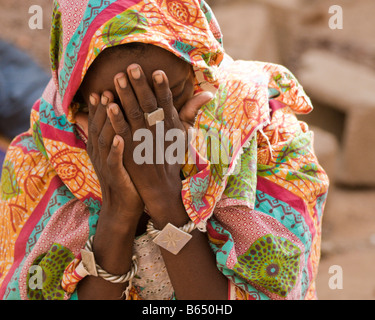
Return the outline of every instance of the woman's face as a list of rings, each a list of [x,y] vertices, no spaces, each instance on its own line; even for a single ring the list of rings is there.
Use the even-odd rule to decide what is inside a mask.
[[[141,66],[151,88],[153,87],[152,74],[158,70],[162,70],[167,75],[174,102],[175,108],[179,111],[186,102],[193,96],[194,90],[194,73],[191,65],[176,56],[168,51],[153,45],[147,45],[144,50],[129,49],[124,46],[117,48],[110,48],[106,50],[105,54],[100,55],[94,62],[88,71],[81,86],[81,93],[87,105],[89,102],[89,98],[92,93],[101,94],[105,91],[109,90],[113,93],[115,102],[121,105],[115,89],[114,80],[115,75],[121,72],[126,72],[129,65],[135,63]]]

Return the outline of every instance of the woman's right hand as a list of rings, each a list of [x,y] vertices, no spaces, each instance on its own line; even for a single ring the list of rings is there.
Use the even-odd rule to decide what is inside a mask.
[[[131,179],[123,165],[124,140],[115,134],[108,116],[108,106],[113,100],[113,94],[106,90],[101,97],[95,93],[90,96],[88,127],[88,134],[87,151],[99,180],[102,193],[102,206],[94,239],[93,248],[96,263],[109,273],[115,275],[122,275],[127,273],[131,267],[133,251],[133,245],[138,223],[144,211],[144,205]],[[79,283],[78,294],[80,299],[121,299],[128,283],[114,284],[99,277],[88,276]]]
[[[137,224],[144,210],[144,205],[130,177],[123,164],[123,156],[125,145],[122,137],[116,135],[108,116],[108,106],[113,100],[113,94],[109,91],[105,91],[100,98],[99,94],[93,93],[90,97],[88,128],[88,134],[87,151],[99,180],[102,193],[102,207],[101,214],[110,215],[110,220],[117,224],[126,223]]]

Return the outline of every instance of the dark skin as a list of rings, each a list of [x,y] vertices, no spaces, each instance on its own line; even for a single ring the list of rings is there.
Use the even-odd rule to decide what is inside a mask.
[[[82,96],[89,107],[88,124],[88,139],[87,150],[99,179],[102,191],[103,202],[93,246],[97,263],[110,273],[118,275],[124,274],[130,271],[133,242],[136,236],[144,233],[148,219],[152,218],[155,228],[162,230],[168,222],[180,228],[189,221],[181,196],[180,164],[145,164],[141,165],[134,163],[133,151],[140,142],[133,141],[133,134],[137,129],[146,128],[153,133],[155,146],[155,126],[149,127],[144,118],[144,112],[151,112],[163,107],[165,115],[164,125],[165,132],[176,128],[184,132],[193,125],[199,108],[212,98],[211,94],[205,93],[193,96],[194,74],[190,65],[163,49],[148,45],[146,51],[141,55],[125,49],[106,56],[102,59],[97,59],[89,70],[81,87]],[[193,237],[176,256],[161,248],[162,255],[177,298],[181,300],[223,300],[227,299],[228,281],[217,268],[214,254],[210,248],[206,234],[196,229],[191,233]],[[113,284],[98,277],[88,276],[78,285],[78,295],[80,299],[118,299],[122,297],[127,284]],[[144,211],[145,205],[148,210],[148,216]],[[166,142],[164,148],[169,147]]]

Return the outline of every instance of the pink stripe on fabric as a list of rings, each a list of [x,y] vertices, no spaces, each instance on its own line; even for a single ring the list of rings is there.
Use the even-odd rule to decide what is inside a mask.
[[[78,139],[76,135],[74,133],[61,130],[58,129],[50,126],[50,125],[44,123],[40,123],[40,126],[43,133],[43,138],[45,139],[49,139],[57,141],[62,141],[70,146],[79,148],[84,149],[86,149],[86,145],[83,140]],[[63,137],[63,139],[60,138]]]
[[[27,257],[23,265],[19,275],[19,289],[21,300],[28,300],[27,291],[27,278],[30,268],[38,257],[46,253],[50,250],[54,243],[58,243],[68,249],[76,256],[84,245],[89,235],[89,225],[88,221],[90,214],[88,208],[79,200],[75,198],[62,205],[53,214],[48,222],[34,247]]]
[[[273,197],[282,201],[286,203],[301,214],[309,228],[311,234],[313,239],[315,237],[316,231],[314,223],[311,216],[309,214],[305,202],[300,198],[284,188],[262,177],[258,176],[257,189],[268,194]]]
[[[284,188],[262,177],[258,176],[257,185],[257,190],[264,192],[277,199],[279,199],[289,205],[294,209],[299,212],[304,219],[308,227],[311,234],[312,239],[314,239],[317,232],[315,228],[314,223],[308,212],[305,202],[300,198]],[[312,276],[312,269],[311,262],[307,264],[310,280]],[[309,253],[309,260],[311,256],[311,252]]]
[[[286,107],[287,106],[283,103],[279,101],[271,99],[269,102],[271,116],[272,116],[274,112],[278,110]]]
[[[257,179],[257,189],[270,195],[275,198],[280,200],[288,204],[304,216],[306,215],[307,210],[306,205],[303,200],[286,189],[262,177],[258,176]],[[310,216],[308,216],[308,217],[310,221]]]
[[[20,233],[15,243],[14,260],[13,264],[2,284],[0,291],[0,300],[3,299],[4,294],[7,287],[15,271],[25,256],[27,240],[34,229],[36,225],[40,220],[44,213],[46,207],[51,197],[56,189],[62,185],[62,182],[58,176],[55,176],[52,180],[48,189],[44,196],[35,209],[25,224]]]
[[[104,23],[112,18],[117,14],[124,11],[129,8],[137,4],[143,0],[127,0],[120,3],[117,2],[112,4],[101,12],[93,21],[90,25],[86,33],[81,46],[78,56],[77,62],[74,67],[72,74],[63,99],[63,109],[65,113],[67,113],[69,105],[75,95],[81,80],[82,71],[87,55],[90,43],[94,34]]]
[[[39,98],[34,104],[32,108],[34,110],[38,112],[39,112],[40,105],[41,101]]]

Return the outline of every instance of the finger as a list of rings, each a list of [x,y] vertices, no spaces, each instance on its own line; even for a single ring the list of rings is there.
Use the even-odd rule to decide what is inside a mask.
[[[94,116],[95,115],[98,104],[100,100],[100,98],[98,94],[94,93],[92,93],[89,98],[89,122],[91,118],[92,120]]]
[[[116,134],[112,140],[111,148],[107,158],[107,164],[113,183],[119,182],[118,186],[121,186],[123,184],[128,184],[131,180],[123,164],[123,157],[125,145],[123,138]]]
[[[154,94],[141,67],[137,64],[133,64],[128,67],[128,75],[134,91],[139,103],[139,105],[144,113],[151,113],[157,110],[157,102]]]
[[[89,98],[89,106],[88,125],[88,131],[87,135],[88,139],[87,144],[87,150],[89,154],[90,155],[91,155],[93,150],[92,140],[92,134],[88,134],[91,130],[92,124],[100,99],[99,95],[95,94],[97,93],[92,93]]]
[[[110,91],[105,91],[102,95],[99,101],[99,96],[95,94],[91,95],[95,97],[97,105],[94,108],[94,114],[89,115],[89,125],[88,132],[91,145],[94,152],[98,149],[98,142],[99,136],[101,132],[107,117],[106,108],[107,104],[113,101],[113,95]]]
[[[114,80],[115,88],[120,100],[127,120],[133,133],[140,128],[144,128],[145,126],[144,115],[143,111],[139,105],[137,98],[129,81],[128,76],[124,73],[120,73],[115,76]]]
[[[164,110],[165,117],[166,119],[173,118],[174,114],[174,110],[173,97],[172,93],[169,87],[169,83],[168,79],[166,75],[163,71],[157,71],[153,73],[154,89],[157,101],[157,105]]]
[[[213,94],[210,92],[206,91],[196,95],[187,102],[181,109],[179,113],[179,117],[182,122],[183,122],[185,129],[189,129],[190,127],[194,126],[195,120],[201,107],[208,103],[209,102],[213,99]]]
[[[129,125],[122,114],[119,106],[115,103],[111,103],[108,107],[107,114],[110,121],[113,129],[116,135],[120,136],[126,143],[126,144],[130,144],[132,139],[132,135],[130,126]]]
[[[105,160],[107,158],[108,154],[110,151],[113,139],[115,135],[115,132],[108,115],[98,138],[98,151],[101,159]]]

